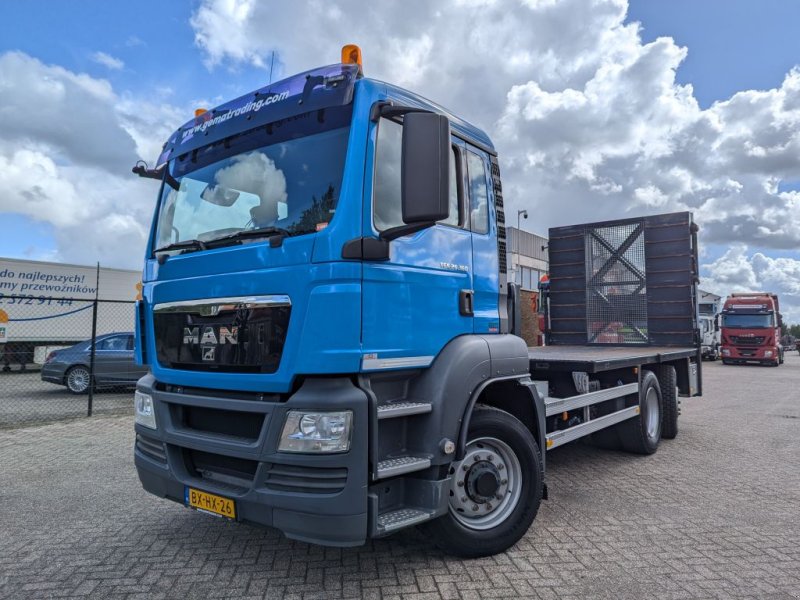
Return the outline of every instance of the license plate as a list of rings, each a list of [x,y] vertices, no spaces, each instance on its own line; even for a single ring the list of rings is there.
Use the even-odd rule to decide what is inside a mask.
[[[192,488],[186,486],[185,491],[185,501],[187,506],[201,511],[231,519],[236,519],[236,510],[234,500]]]

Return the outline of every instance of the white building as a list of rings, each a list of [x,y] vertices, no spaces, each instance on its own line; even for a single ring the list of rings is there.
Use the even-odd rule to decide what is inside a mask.
[[[509,281],[514,281],[519,284],[523,290],[537,291],[540,277],[548,272],[549,261],[547,248],[548,242],[547,238],[513,227],[507,227],[507,254],[508,276]]]

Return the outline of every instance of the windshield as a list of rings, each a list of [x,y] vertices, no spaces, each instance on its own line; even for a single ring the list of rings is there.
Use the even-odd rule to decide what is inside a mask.
[[[181,156],[170,162],[170,172],[179,185],[177,190],[168,185],[163,185],[156,237],[156,249],[187,240],[206,242],[243,231],[266,228],[281,228],[293,236],[316,232],[326,227],[334,215],[341,188],[349,129],[349,107],[305,114],[272,124]]]
[[[771,312],[767,314],[722,314],[722,326],[729,328],[769,328],[773,327],[773,316]]]

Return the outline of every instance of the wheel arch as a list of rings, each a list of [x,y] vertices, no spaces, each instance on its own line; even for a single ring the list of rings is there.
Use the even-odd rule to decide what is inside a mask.
[[[90,366],[81,362],[77,362],[72,364],[71,364],[65,368],[62,378],[62,385],[66,385],[67,381],[67,377],[70,371],[77,367],[84,367],[89,373],[91,378],[91,370]]]
[[[456,458],[460,460],[464,455],[471,418],[477,405],[489,406],[506,412],[518,419],[531,433],[539,446],[544,464],[546,435],[545,430],[545,411],[544,400],[540,397],[530,377],[526,375],[494,378],[485,382],[475,389],[465,409],[456,448]]]

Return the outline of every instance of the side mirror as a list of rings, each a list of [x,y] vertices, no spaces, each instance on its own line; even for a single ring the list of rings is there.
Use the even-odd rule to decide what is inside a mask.
[[[450,128],[448,119],[442,115],[424,112],[407,113],[404,118],[402,145],[402,217],[405,224],[428,223],[432,224],[449,216],[449,155],[451,151]]]

